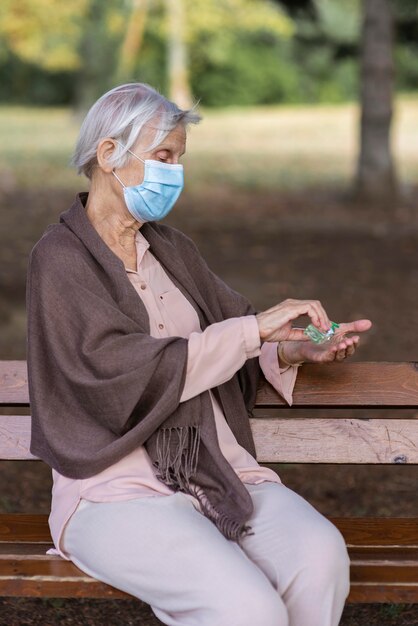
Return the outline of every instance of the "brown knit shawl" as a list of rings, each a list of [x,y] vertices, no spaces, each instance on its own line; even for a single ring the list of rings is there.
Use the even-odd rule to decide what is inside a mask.
[[[251,529],[246,523],[254,508],[249,493],[221,452],[218,443],[212,406],[208,390],[179,404],[185,381],[188,339],[180,337],[155,338],[150,335],[149,317],[144,304],[127,277],[123,263],[104,242],[88,219],[85,208],[87,194],[79,194],[71,207],[60,215],[60,222],[49,226],[30,253],[27,281],[28,338],[27,343],[28,378],[32,415],[31,452],[60,473],[74,479],[89,478],[115,463],[141,445],[145,445],[159,479],[175,491],[191,493],[197,497],[204,513],[228,539],[239,542]],[[150,244],[150,249],[175,284],[196,310],[203,330],[209,325],[229,318],[255,314],[255,310],[247,299],[229,287],[209,269],[192,240],[179,230],[161,223],[147,222],[140,229]],[[223,408],[226,419],[239,444],[255,457],[255,449],[248,418],[254,405],[260,370],[257,357],[248,360],[230,380],[212,390]]]

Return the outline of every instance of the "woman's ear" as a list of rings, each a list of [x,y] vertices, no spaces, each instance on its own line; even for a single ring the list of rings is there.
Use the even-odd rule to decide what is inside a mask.
[[[110,158],[113,154],[116,148],[116,145],[114,140],[110,138],[103,138],[99,143],[97,149],[97,159],[98,165],[102,171],[107,173],[111,173],[114,167],[110,162]]]

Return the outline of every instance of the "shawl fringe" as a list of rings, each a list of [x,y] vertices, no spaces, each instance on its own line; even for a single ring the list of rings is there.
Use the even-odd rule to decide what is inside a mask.
[[[160,428],[157,433],[156,448],[156,460],[153,464],[157,471],[157,478],[176,491],[188,493],[196,497],[200,504],[204,515],[209,518],[226,538],[240,544],[240,540],[247,535],[253,535],[252,527],[242,522],[234,520],[224,513],[219,511],[209,500],[203,489],[190,480],[196,475],[201,437],[201,430],[200,425],[182,426],[183,427]]]
[[[201,430],[199,425],[191,425],[187,426],[179,426],[167,428],[160,428],[157,433],[156,446],[156,459],[153,464],[158,469],[157,478],[176,491],[186,491],[190,483],[190,479],[196,474],[198,461],[198,454],[201,437]]]

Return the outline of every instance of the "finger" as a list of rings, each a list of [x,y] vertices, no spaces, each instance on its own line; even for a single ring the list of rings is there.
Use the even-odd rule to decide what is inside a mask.
[[[308,314],[311,318],[312,322],[317,326],[326,332],[331,327],[331,323],[324,309],[319,301],[311,301],[309,304],[309,309]],[[316,317],[317,323],[314,322]]]
[[[287,340],[296,341],[310,341],[309,337],[307,337],[304,333],[304,329],[296,328],[292,328],[289,333]]]
[[[294,330],[298,338],[295,340],[302,341],[311,341],[309,337],[305,334],[304,335],[305,328],[296,327],[292,327],[292,333]],[[301,333],[299,336],[296,331],[300,331]]]
[[[302,315],[308,315],[311,321],[315,326],[319,327],[321,324],[321,320],[318,313],[312,305],[312,301],[302,300],[288,300],[283,303],[284,307],[285,319],[285,323],[291,322],[297,318]],[[294,330],[298,331],[304,329],[295,328]]]
[[[330,329],[331,327],[331,322],[325,310],[320,301],[313,301],[312,304],[315,310],[316,310],[320,320],[321,320],[321,327],[326,331]]]
[[[354,336],[348,337],[346,336],[338,338],[338,336],[336,336],[333,343],[339,347],[342,342],[348,346],[349,345],[358,344],[360,337],[358,336]]]
[[[353,345],[349,346],[348,347],[346,351],[347,356],[349,356],[353,355],[356,349],[356,347],[354,343]]]
[[[366,318],[361,320],[356,320],[352,322],[344,323],[340,323],[339,326],[338,332],[344,333],[351,332],[364,332],[368,330],[372,327],[372,322]]]
[[[346,351],[344,350],[340,350],[336,352],[336,357],[335,357],[337,361],[341,361],[345,359],[346,357]]]

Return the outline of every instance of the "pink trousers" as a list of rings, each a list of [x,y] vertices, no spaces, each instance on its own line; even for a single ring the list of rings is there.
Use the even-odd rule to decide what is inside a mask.
[[[73,562],[83,571],[148,603],[159,620],[168,626],[338,626],[349,591],[349,559],[344,540],[339,530],[304,498],[282,484],[264,482],[257,485],[246,484],[254,503],[254,512],[249,522],[255,534],[245,537],[242,549],[234,542],[227,540],[200,511],[198,501],[179,492],[168,496],[145,497],[117,502],[93,502],[82,499],[64,531],[63,546]]]

